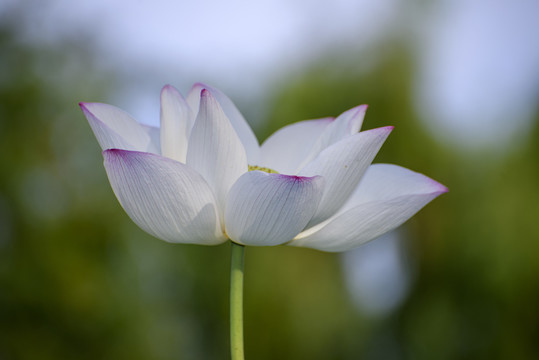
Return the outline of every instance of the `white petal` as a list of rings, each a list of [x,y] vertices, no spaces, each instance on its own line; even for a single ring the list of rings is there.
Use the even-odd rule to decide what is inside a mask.
[[[429,202],[441,194],[449,191],[446,187],[423,175],[395,165],[383,164],[377,164],[370,166],[353,196],[338,214],[326,222],[305,231],[288,245],[314,248],[325,251],[346,251],[372,240],[397,227],[410,218]]]
[[[200,99],[201,90],[208,89],[218,102],[231,123],[233,127],[240,139],[246,151],[249,164],[258,164],[259,152],[259,148],[258,141],[252,130],[240,112],[230,99],[223,93],[219,90],[205,84],[197,83],[191,89],[187,97],[187,101],[191,108],[196,107],[198,110],[197,103]]]
[[[193,125],[194,116],[189,106],[179,91],[170,85],[166,85],[161,92],[161,107],[160,120],[161,124],[160,128],[161,146],[161,151],[162,155],[184,163],[186,162],[187,149],[188,145],[189,134]]]
[[[314,159],[322,151],[333,144],[345,138],[355,134],[360,130],[367,109],[367,105],[360,105],[342,113],[330,124],[326,128],[311,149],[309,154],[300,166],[300,168]]]
[[[269,246],[282,244],[289,241],[303,229],[315,211],[321,196],[324,182],[321,177],[301,177],[267,173],[259,171],[251,171],[239,178],[230,191],[225,213],[225,226],[227,235],[235,242],[247,245]]]
[[[219,218],[213,194],[209,186],[199,174],[187,166],[176,161],[157,155],[146,153],[113,149],[104,151],[105,167],[112,187],[121,205],[133,221],[144,230],[152,235],[165,241],[181,243],[192,243],[210,245],[221,243],[226,240],[221,229]]]
[[[334,214],[341,208],[351,195],[387,137],[393,128],[390,126],[361,132],[346,138],[330,146],[321,152],[317,158],[300,171],[300,176],[310,176],[319,175],[323,176],[326,182],[325,191],[317,212],[310,222],[308,226],[312,226],[325,220]]]
[[[345,205],[341,211],[343,212],[359,205],[374,201],[381,201],[390,200],[402,196],[413,194],[418,194],[443,193],[449,191],[446,187],[424,175],[394,164],[373,164],[368,169],[357,188],[352,195],[349,202]]]
[[[217,101],[209,91],[203,90],[198,114],[190,136],[187,154],[187,164],[203,176],[214,191],[221,215],[224,215],[224,208],[228,191],[234,183],[248,168],[245,150],[240,140]]]
[[[367,109],[367,105],[360,105],[344,112],[336,118],[334,122],[328,127],[320,141],[325,144],[324,148],[334,143],[347,136],[355,134],[360,130]]]
[[[200,106],[201,93],[205,88],[204,84],[199,83],[195,83],[191,88],[188,93],[185,99],[191,110],[194,114],[197,114]]]
[[[120,109],[107,104],[97,103],[81,103],[79,104],[91,127],[102,149],[118,148],[123,149],[158,153],[158,149],[155,149],[147,130],[127,113]]]
[[[159,127],[149,126],[151,125],[140,124],[141,127],[143,131],[147,133],[150,139],[150,141],[149,152],[157,154],[161,154],[160,150],[161,148],[160,132],[160,128]]]
[[[280,129],[273,134],[262,144],[260,154],[260,161],[257,165],[270,168],[285,174],[296,174],[299,166],[311,152],[314,145],[323,132],[334,119],[332,118],[324,118],[320,119],[301,121],[284,127]]]

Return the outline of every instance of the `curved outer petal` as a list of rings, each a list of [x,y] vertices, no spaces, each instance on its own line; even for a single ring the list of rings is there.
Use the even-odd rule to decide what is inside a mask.
[[[87,119],[102,149],[119,148],[129,150],[133,150],[157,153],[159,152],[154,143],[151,139],[147,128],[140,124],[124,111],[111,105],[99,103],[80,103],[79,105]]]
[[[349,250],[376,238],[385,233],[397,227],[410,218],[429,202],[441,194],[449,191],[446,187],[423,175],[399,166],[387,164],[377,164],[370,166],[364,177],[353,196],[338,214],[324,223],[305,231],[288,245],[314,248],[319,250],[336,252]]]
[[[160,133],[161,143],[161,151],[162,155],[184,163],[186,162],[187,151],[189,134],[193,125],[194,116],[189,106],[177,89],[167,84],[161,91]]]
[[[296,174],[299,166],[311,152],[313,146],[324,131],[334,119],[332,118],[324,118],[320,119],[302,121],[285,126],[274,133],[262,144],[260,151],[260,161],[257,165],[273,169],[281,173],[290,174]]]
[[[228,191],[234,183],[248,168],[245,150],[241,142],[219,104],[209,91],[203,89],[198,115],[190,135],[187,157],[187,164],[203,176],[214,191],[221,217],[224,213],[224,208]]]
[[[319,175],[323,176],[326,182],[325,191],[317,212],[310,221],[308,227],[312,226],[325,220],[337,212],[345,203],[356,188],[364,173],[369,166],[387,137],[393,128],[389,126],[361,132],[346,138],[330,146],[321,152],[317,158],[300,171],[299,175],[304,176],[310,176]]]
[[[158,155],[114,149],[104,151],[104,164],[112,187],[121,205],[133,221],[144,230],[154,236],[166,241],[180,243],[192,243],[210,245],[221,243],[226,240],[222,231],[213,194],[210,188],[201,176],[192,169],[178,162]]]
[[[300,165],[300,169],[307,164],[320,154],[321,151],[341,140],[357,133],[360,129],[367,109],[367,105],[360,105],[344,112],[340,115],[330,124],[326,128],[320,137],[316,141],[310,150],[309,154]]]
[[[226,232],[232,241],[247,245],[269,246],[282,244],[289,241],[303,229],[315,211],[320,200],[324,182],[321,177],[301,177],[267,173],[259,171],[251,171],[241,176],[230,191],[225,213],[225,224]]]
[[[242,143],[246,151],[249,163],[254,165],[258,164],[259,150],[258,141],[253,131],[240,112],[230,99],[222,92],[210,86],[200,83],[193,84],[193,86],[187,96],[187,101],[192,109],[198,109],[198,103],[200,100],[201,90],[208,89],[218,102],[231,123],[234,129]]]

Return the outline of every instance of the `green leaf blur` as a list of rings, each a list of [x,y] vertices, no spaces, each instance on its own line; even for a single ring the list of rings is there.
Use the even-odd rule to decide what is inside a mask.
[[[539,116],[529,137],[516,139],[508,150],[460,149],[436,140],[426,130],[411,104],[413,58],[408,49],[397,42],[378,45],[369,59],[353,54],[323,57],[275,88],[268,118],[258,132],[260,140],[285,124],[303,119],[334,115],[361,103],[369,104],[364,129],[394,124],[395,130],[374,162],[391,162],[427,174],[450,188],[450,192],[431,203],[402,228],[403,243],[418,265],[409,296],[400,307],[385,317],[370,317],[353,304],[343,278],[341,255],[287,247],[246,249],[245,335],[247,359],[269,359],[536,359],[539,353],[539,260],[539,228],[536,223],[539,212]],[[168,244],[149,237],[130,221],[115,199],[103,170],[101,152],[76,103],[81,100],[108,102],[118,79],[96,66],[88,49],[71,40],[56,48],[31,46],[18,40],[12,26],[6,21],[0,31],[0,265],[0,359],[228,359],[228,283],[229,245],[210,247]]]

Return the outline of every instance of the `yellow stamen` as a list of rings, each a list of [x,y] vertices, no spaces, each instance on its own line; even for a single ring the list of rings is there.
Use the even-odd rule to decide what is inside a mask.
[[[252,171],[257,170],[269,173],[279,174],[278,172],[272,169],[266,167],[262,167],[255,165],[248,165],[248,171]]]

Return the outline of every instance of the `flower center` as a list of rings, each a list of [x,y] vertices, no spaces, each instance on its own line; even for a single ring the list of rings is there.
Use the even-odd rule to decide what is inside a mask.
[[[262,167],[255,165],[248,165],[248,171],[252,171],[257,170],[269,173],[272,173],[279,174],[278,172],[272,169],[266,167]]]

